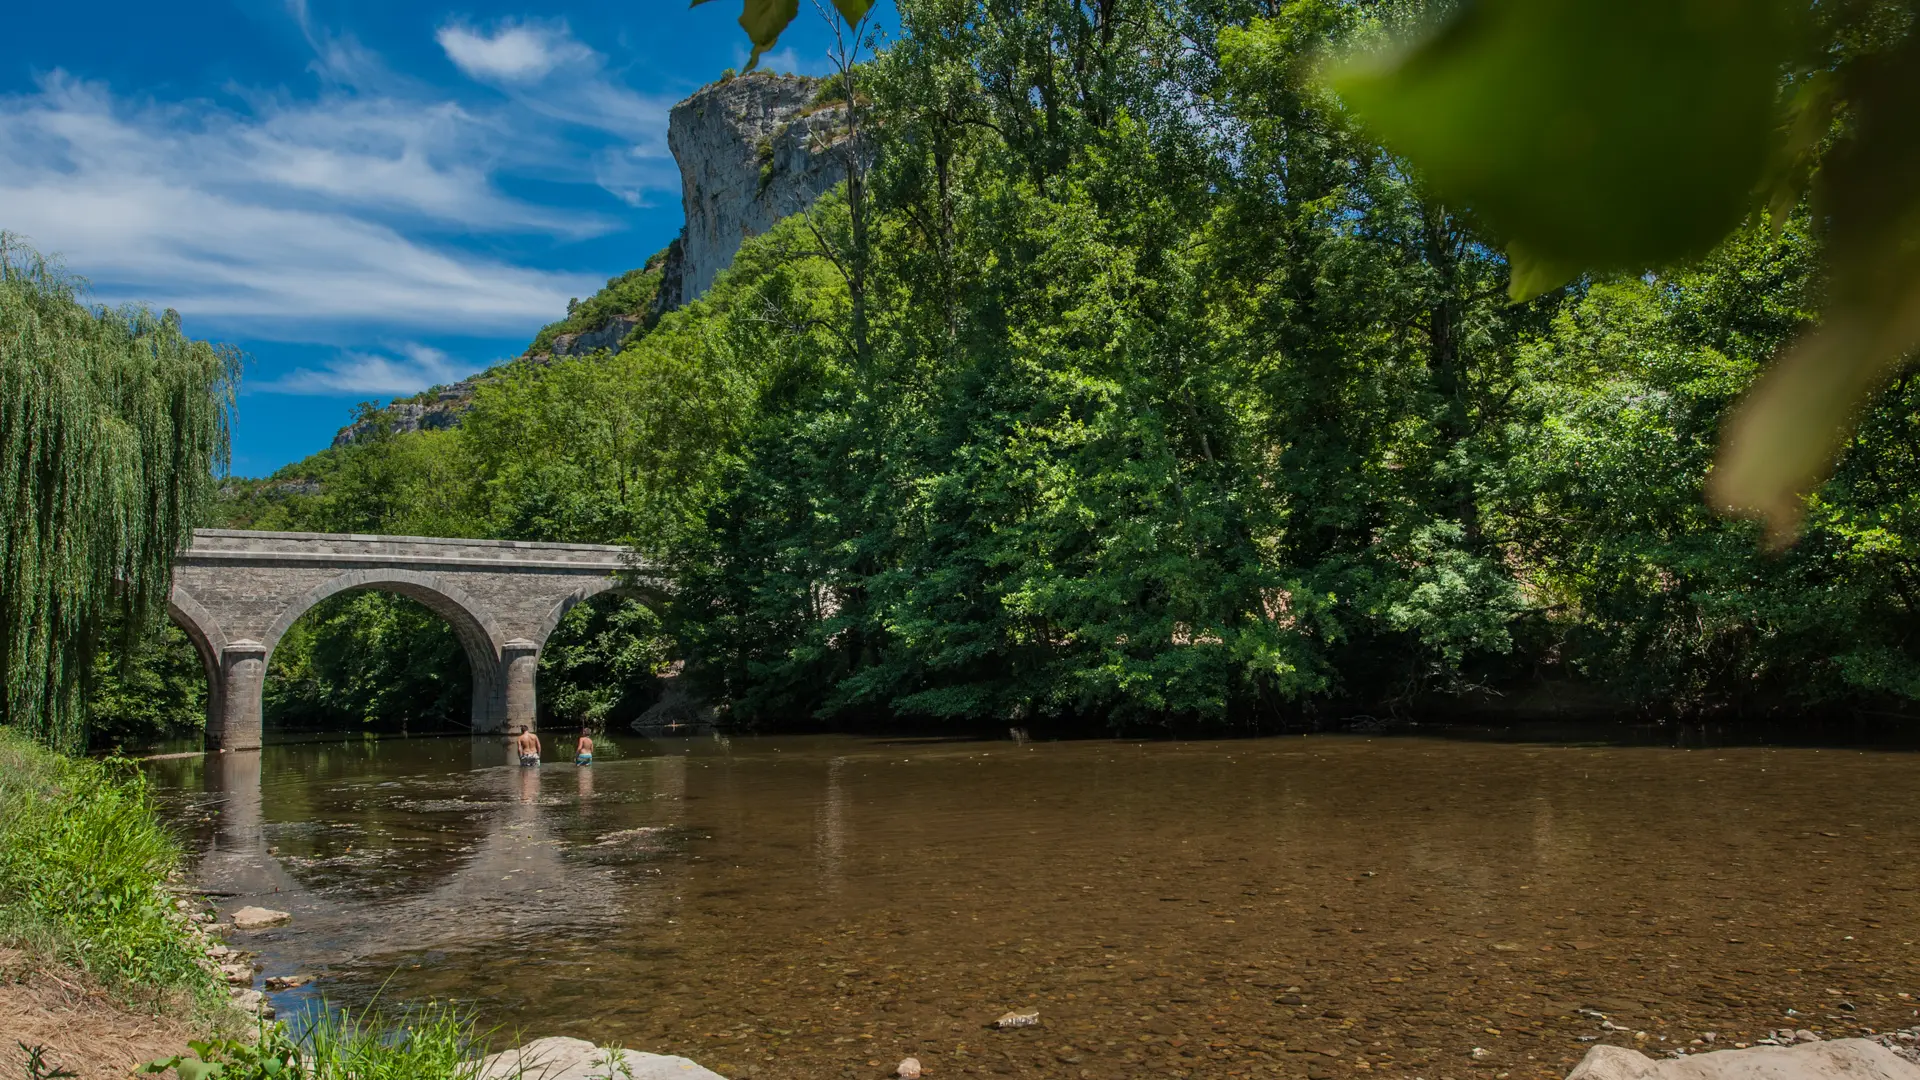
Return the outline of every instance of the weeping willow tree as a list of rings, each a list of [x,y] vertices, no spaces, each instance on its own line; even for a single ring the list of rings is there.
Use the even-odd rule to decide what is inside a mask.
[[[239,356],[233,349],[186,338],[174,312],[157,315],[144,307],[100,308],[84,304],[84,283],[10,234],[0,233],[0,677],[0,722],[32,733],[49,744],[72,751],[85,747],[84,690],[96,647],[111,624],[132,640],[164,616],[174,553],[186,543],[218,470],[226,466]]]

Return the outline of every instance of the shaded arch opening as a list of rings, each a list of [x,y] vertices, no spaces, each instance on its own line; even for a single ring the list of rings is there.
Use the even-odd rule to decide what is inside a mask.
[[[224,704],[224,681],[221,677],[219,656],[227,644],[224,632],[203,605],[189,593],[176,585],[169,596],[168,615],[171,621],[186,633],[200,659],[206,683],[206,724],[209,731],[222,721]]]
[[[281,614],[265,635],[266,676],[263,687],[263,721],[270,730],[363,730],[405,733],[468,731],[495,696],[499,665],[496,632],[486,611],[460,590],[426,575],[400,570],[377,570],[346,573],[308,592]]]
[[[583,728],[596,732],[623,731],[661,699],[661,675],[676,657],[675,643],[665,630],[661,594],[655,589],[611,579],[584,584],[554,605],[537,638],[540,648],[536,678],[539,725],[561,737]]]

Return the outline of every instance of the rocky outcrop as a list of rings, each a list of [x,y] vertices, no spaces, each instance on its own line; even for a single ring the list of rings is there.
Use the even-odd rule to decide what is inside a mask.
[[[709,85],[671,109],[667,141],[681,170],[686,223],[682,233],[679,303],[699,298],[729,264],[745,238],[764,232],[780,219],[801,211],[845,177],[844,108],[815,102],[821,81],[804,77],[755,72]]]
[[[589,354],[604,349],[617,352],[628,336],[646,320],[638,314],[616,316],[598,328],[578,333],[562,333],[554,338],[550,356],[566,357]]]
[[[455,426],[470,406],[477,379],[467,379],[434,390],[423,400],[404,400],[390,403],[383,412],[391,419],[393,432],[397,434],[426,430],[439,430]],[[372,427],[373,420],[360,420],[339,430],[331,444],[336,447],[348,445],[364,437]]]
[[[646,310],[623,313],[582,331],[557,334],[540,352],[529,350],[519,362],[540,364],[556,358],[587,355],[602,349],[617,351],[635,331],[704,294],[748,237],[764,232],[779,220],[805,209],[845,177],[845,106],[818,100],[821,79],[757,72],[711,84],[675,106],[670,112],[668,142],[681,171],[685,224],[679,238],[655,258],[663,277]],[[455,427],[471,404],[475,385],[483,375],[436,389],[422,399],[396,401],[385,409],[395,434]],[[361,420],[340,430],[332,443],[338,448],[366,437],[371,423]]]
[[[649,311],[649,318],[654,321],[667,312],[677,309],[687,301],[684,290],[685,272],[684,245],[683,237],[676,237],[658,257],[663,274],[661,283],[656,292]]]

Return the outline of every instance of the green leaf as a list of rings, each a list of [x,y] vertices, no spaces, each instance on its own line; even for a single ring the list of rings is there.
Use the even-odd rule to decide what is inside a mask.
[[[746,32],[754,47],[744,70],[753,70],[762,54],[776,44],[781,34],[796,16],[798,0],[744,0],[739,24]],[[850,28],[856,28],[871,10],[874,0],[832,0],[834,6]],[[697,7],[713,0],[692,0],[690,7]]]
[[[1894,53],[1855,70],[1846,92],[1852,108],[1853,138],[1836,147],[1819,174],[1815,199],[1828,224],[1827,251],[1831,269],[1822,321],[1784,353],[1742,402],[1727,425],[1719,464],[1710,478],[1709,497],[1722,511],[1764,519],[1773,545],[1789,544],[1797,533],[1806,497],[1826,476],[1835,453],[1851,430],[1856,413],[1920,346],[1920,189],[1913,181],[1920,173],[1920,42],[1910,40]]]
[[[1525,250],[1526,274],[1516,273],[1516,294],[1539,290],[1543,281],[1574,270],[1640,269],[1705,252],[1746,215],[1766,165],[1776,125],[1776,86],[1791,43],[1787,13],[1775,0],[1485,0],[1461,5],[1453,19],[1412,48],[1348,57],[1325,78],[1358,118],[1393,151],[1409,158],[1444,199],[1470,207],[1496,234]]]
[[[850,28],[856,28],[872,8],[873,0],[833,0],[834,6],[839,12]]]
[[[796,16],[798,0],[744,0],[742,13],[738,22],[753,44],[753,49],[744,70],[753,70],[762,54],[774,46],[781,34]],[[713,0],[692,0],[691,7],[696,7]]]
[[[192,1058],[180,1061],[176,1067],[179,1080],[212,1080],[222,1075],[224,1071],[222,1065]]]
[[[1566,283],[1581,272],[1578,266],[1535,257],[1523,242],[1515,241],[1508,245],[1507,253],[1509,268],[1509,298],[1516,302],[1525,301]]]

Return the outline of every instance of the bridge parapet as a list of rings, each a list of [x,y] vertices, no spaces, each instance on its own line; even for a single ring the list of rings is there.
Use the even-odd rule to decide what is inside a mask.
[[[603,545],[354,534],[332,534],[196,529],[192,545],[180,556],[178,563],[209,562],[277,564],[338,563],[344,565],[375,562],[388,565],[496,566],[505,569],[536,571],[575,568],[616,571],[626,569],[645,570],[629,548]]]
[[[176,558],[172,614],[195,641],[210,676],[209,737],[224,748],[251,748],[260,745],[262,692],[267,662],[282,636],[312,605],[340,592],[367,589],[388,591],[416,599],[448,620],[465,649],[473,674],[473,728],[477,733],[535,724],[537,658],[549,634],[574,603],[624,584],[658,592],[660,575],[628,549],[614,546],[425,537],[197,529],[192,544]]]

